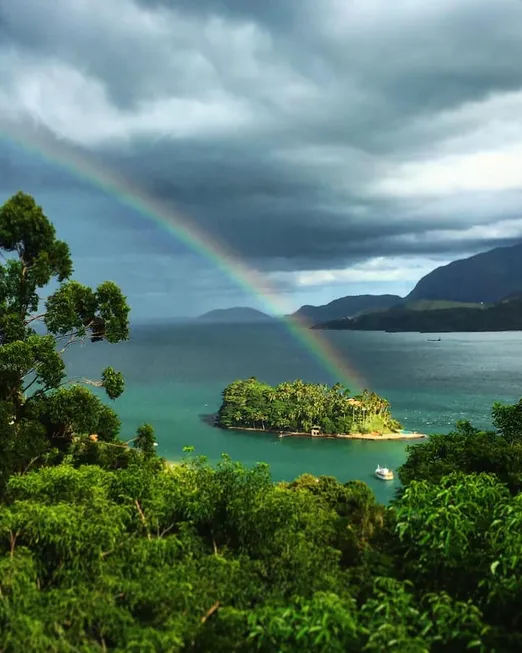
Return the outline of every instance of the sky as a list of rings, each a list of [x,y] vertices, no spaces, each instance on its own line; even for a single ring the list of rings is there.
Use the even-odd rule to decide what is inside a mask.
[[[226,246],[242,264],[257,273],[261,289],[275,289],[289,311],[305,303],[320,304],[348,294],[377,293],[407,294],[425,273],[454,259],[522,240],[522,0],[295,0],[52,0],[0,0],[0,203],[20,189],[33,195],[73,250],[76,279],[94,285],[108,278],[120,284],[138,320],[201,314],[210,309],[241,305],[271,309],[256,293],[249,292],[210,257],[149,218],[117,194],[104,190],[70,166],[71,156],[119,178],[190,230],[196,228],[206,241]],[[52,144],[55,160],[49,160],[47,144]]]

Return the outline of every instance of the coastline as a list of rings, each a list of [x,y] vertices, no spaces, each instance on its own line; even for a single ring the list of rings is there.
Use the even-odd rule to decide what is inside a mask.
[[[271,434],[276,434],[282,438],[291,437],[308,437],[318,439],[347,439],[375,441],[410,440],[418,440],[426,438],[428,435],[415,432],[411,433],[393,433],[381,434],[371,433],[365,434],[361,433],[339,434],[325,434],[313,435],[308,432],[283,432],[276,430],[263,429],[248,427],[223,427],[216,424],[215,426],[224,430],[232,430],[250,432],[255,432]]]

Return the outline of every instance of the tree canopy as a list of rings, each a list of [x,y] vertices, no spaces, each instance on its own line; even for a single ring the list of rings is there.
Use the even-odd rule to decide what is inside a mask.
[[[382,433],[397,432],[402,426],[391,417],[389,403],[375,393],[366,390],[360,395],[351,398],[349,390],[339,383],[330,387],[324,384],[305,383],[301,380],[285,382],[273,387],[253,377],[245,380],[237,380],[228,385],[223,392],[223,402],[217,415],[217,425],[224,428],[251,428],[259,430],[275,430],[308,433],[317,426],[323,434],[340,434],[377,432]]]
[[[120,423],[110,404],[125,388],[120,373],[107,367],[97,380],[68,381],[61,353],[79,339],[116,343],[128,337],[128,306],[118,287],[107,281],[93,291],[70,280],[72,265],[66,244],[56,240],[54,229],[32,198],[19,192],[0,209],[0,244],[4,258],[0,268],[0,651],[7,653],[145,652],[194,653],[342,653],[346,652],[455,653],[467,651],[507,653],[522,650],[522,507],[521,480],[522,404],[493,406],[493,431],[483,432],[462,421],[451,434],[435,436],[409,448],[407,461],[399,471],[404,486],[389,506],[379,505],[366,483],[305,474],[289,482],[274,483],[265,464],[246,467],[225,455],[215,466],[186,447],[184,460],[173,466],[155,456],[155,434],[149,425],[138,426],[132,448],[120,436]],[[330,388],[284,383],[296,419],[312,419],[306,412],[310,396],[342,406],[348,392],[341,386]],[[261,406],[267,393],[277,405],[277,391],[252,379],[227,388],[239,402],[246,388]],[[53,280],[58,284],[45,302],[38,293]],[[46,327],[43,335],[33,328],[38,320]],[[105,397],[92,392],[93,385],[105,390]]]
[[[118,343],[129,337],[129,307],[120,289],[111,281],[103,282],[94,290],[71,279],[73,264],[67,244],[57,239],[54,227],[41,208],[30,195],[19,191],[0,208],[0,448],[0,496],[10,474],[61,460],[74,449],[80,460],[81,454],[93,460],[100,456],[121,462],[124,443],[116,443],[120,428],[119,416],[88,386],[103,388],[108,399],[115,400],[124,390],[124,376],[110,367],[102,371],[100,379],[68,379],[62,354],[75,343],[81,341]],[[101,451],[101,443],[114,443],[112,451]],[[41,294],[43,289],[52,291],[45,300]]]

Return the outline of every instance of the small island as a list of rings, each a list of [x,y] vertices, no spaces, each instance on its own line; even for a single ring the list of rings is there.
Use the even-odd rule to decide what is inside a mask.
[[[248,307],[234,307],[226,309],[216,309],[199,316],[198,320],[208,323],[219,324],[246,324],[269,323],[277,321],[272,316],[255,309]]]
[[[426,437],[422,434],[403,431],[401,424],[391,416],[389,402],[366,389],[361,395],[351,397],[348,389],[338,383],[332,386],[308,383],[298,380],[271,386],[252,377],[245,380],[236,380],[223,390],[223,401],[214,423],[220,428],[278,433],[280,437],[297,436],[378,440],[403,439],[417,439]]]

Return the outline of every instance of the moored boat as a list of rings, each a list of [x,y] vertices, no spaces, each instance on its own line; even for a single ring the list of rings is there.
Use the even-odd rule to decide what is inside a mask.
[[[378,465],[375,471],[375,473],[376,477],[381,479],[382,480],[393,480],[394,476],[393,471],[385,467],[380,467],[382,466]]]

